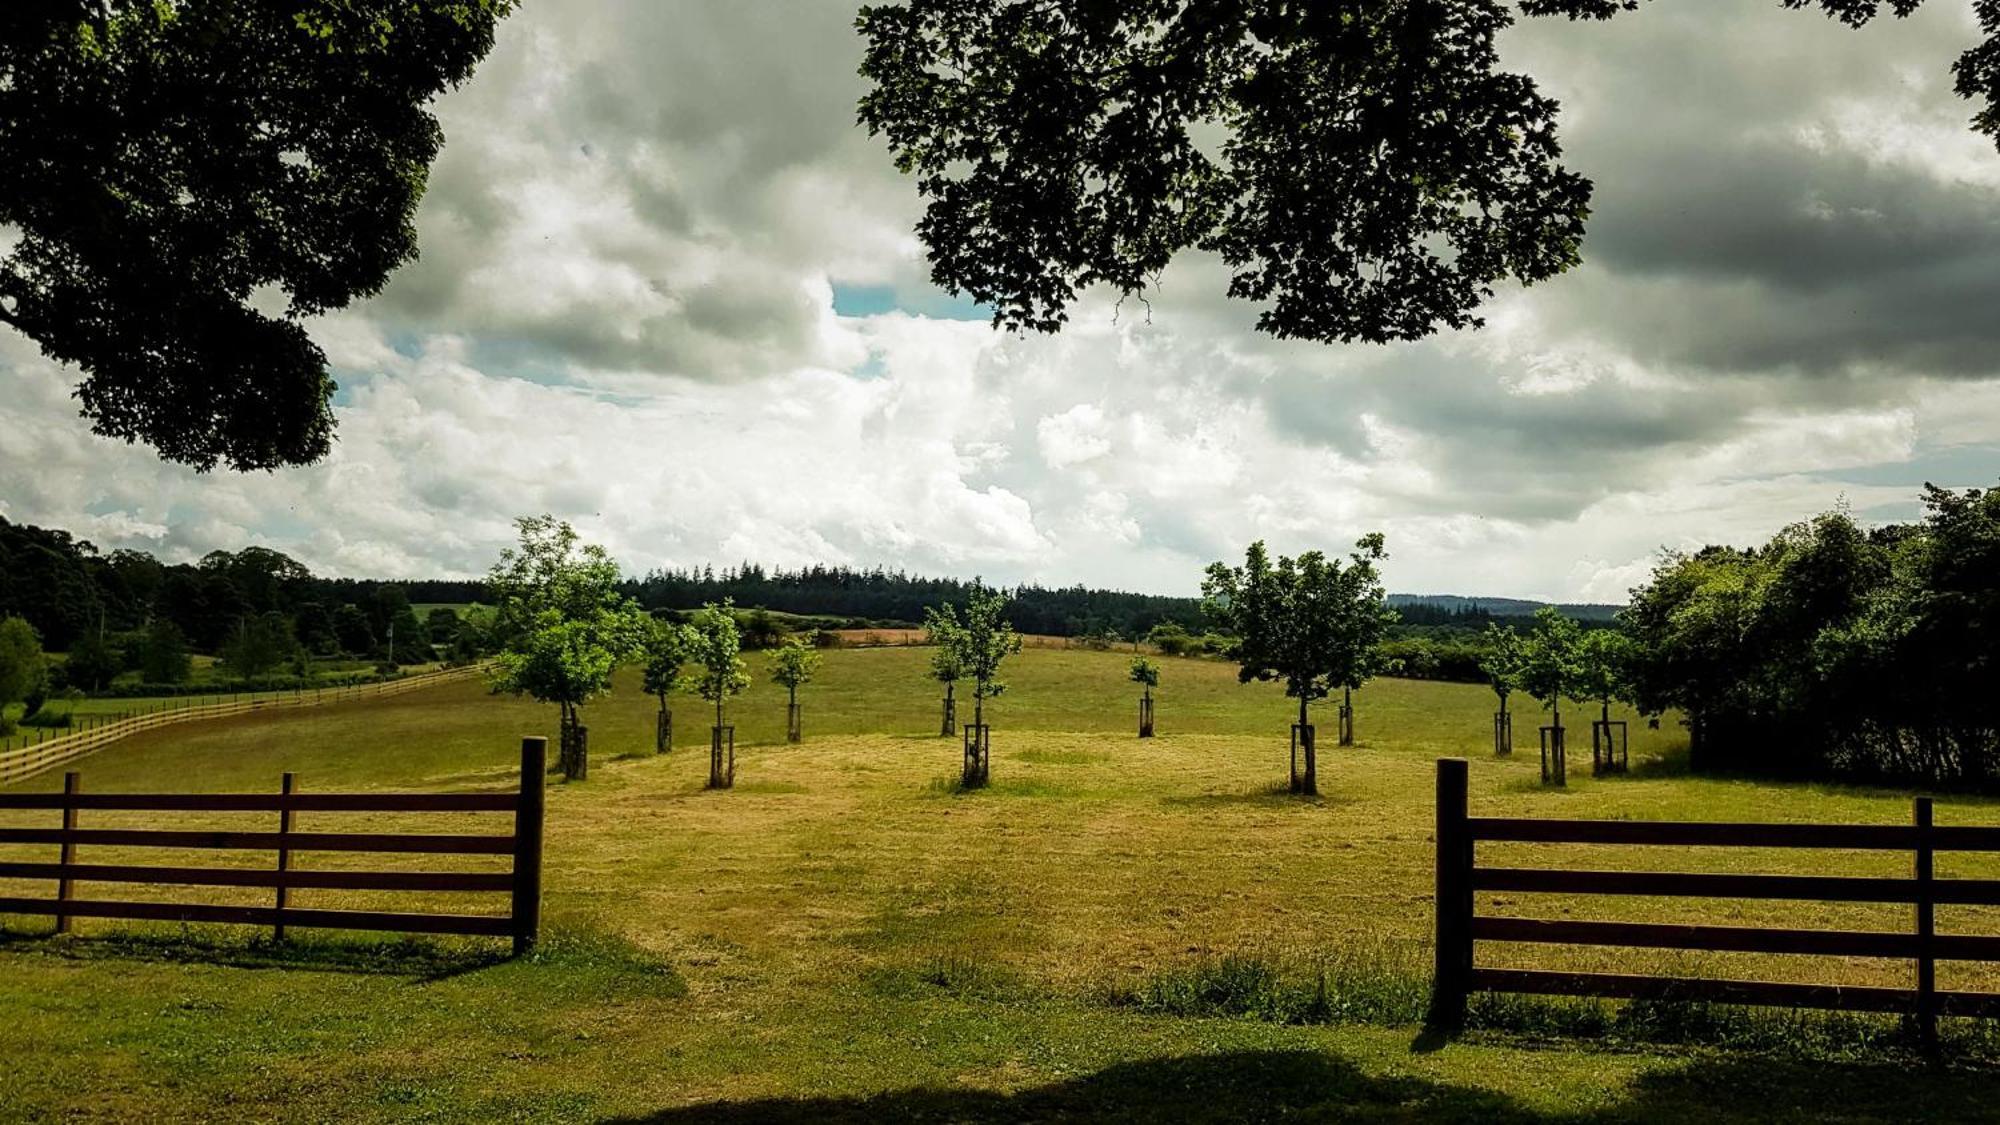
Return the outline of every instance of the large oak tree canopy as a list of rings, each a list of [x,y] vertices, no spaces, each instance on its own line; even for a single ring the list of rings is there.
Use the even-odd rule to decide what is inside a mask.
[[[1482,323],[1475,311],[1505,278],[1533,284],[1577,264],[1591,184],[1557,163],[1556,106],[1525,76],[1498,70],[1493,38],[1514,18],[1510,0],[908,0],[862,8],[857,24],[867,41],[860,121],[883,136],[928,203],[918,226],[938,285],[992,306],[996,327],[1057,332],[1078,290],[1102,283],[1127,296],[1141,294],[1179,250],[1216,252],[1231,270],[1229,295],[1263,303],[1257,327],[1280,337],[1384,343]],[[1974,126],[2000,135],[2000,0],[1976,0],[1989,41],[1958,60],[1958,93],[1988,101]],[[1518,0],[1525,15],[1605,18],[1637,8],[1639,0]],[[1788,7],[1816,6],[1856,27],[1886,7],[1880,0],[1780,0]],[[1908,15],[1922,0],[1887,0],[1893,14]]]
[[[413,216],[443,136],[426,103],[467,76],[492,45],[494,26],[515,0],[6,0],[0,12],[0,234],[13,227],[19,239],[0,253],[0,319],[38,341],[46,354],[84,370],[77,397],[99,433],[152,444],[163,457],[208,470],[220,462],[245,470],[315,462],[329,451],[333,428],[326,358],[297,321],[379,291],[391,272],[417,254]],[[264,293],[282,293],[284,315],[269,316],[251,306]]]

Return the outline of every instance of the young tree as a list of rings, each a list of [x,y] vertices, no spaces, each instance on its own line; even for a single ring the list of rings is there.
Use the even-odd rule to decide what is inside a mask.
[[[1613,701],[1628,697],[1633,648],[1631,638],[1618,629],[1600,628],[1584,632],[1578,641],[1576,676],[1569,690],[1570,697],[1579,702],[1598,702],[1601,715],[1592,725],[1593,772],[1622,772],[1626,767],[1625,746],[1614,747],[1610,707]]]
[[[1360,540],[1348,566],[1342,571],[1337,606],[1343,621],[1337,637],[1340,670],[1336,675],[1343,692],[1339,713],[1339,744],[1345,746],[1354,743],[1354,711],[1351,694],[1382,670],[1381,646],[1398,617],[1386,605],[1386,593],[1375,564],[1386,557],[1383,535],[1374,533]]]
[[[558,705],[561,735],[559,759],[567,779],[580,780],[587,776],[587,748],[580,718],[580,706],[609,690],[613,670],[641,649],[649,620],[633,601],[618,593],[619,569],[600,545],[582,543],[569,523],[546,516],[518,518],[519,548],[506,548],[488,576],[501,648],[493,680],[494,688]]]
[[[1372,670],[1369,656],[1354,647],[1373,644],[1386,625],[1375,562],[1385,557],[1383,536],[1374,532],[1359,539],[1347,565],[1316,550],[1272,563],[1261,540],[1248,547],[1244,566],[1232,568],[1220,562],[1210,564],[1202,585],[1205,608],[1239,639],[1235,651],[1241,682],[1281,680],[1287,696],[1299,700],[1290,786],[1294,792],[1317,796],[1316,751],[1308,707],[1338,685],[1346,688]],[[1297,749],[1304,748],[1304,773],[1299,772]]]
[[[1551,726],[1544,736],[1543,780],[1566,784],[1566,751],[1560,704],[1563,694],[1574,695],[1581,673],[1581,627],[1552,607],[1546,606],[1536,611],[1533,630],[1523,646],[1520,686],[1552,712]]]
[[[131,0],[44,0],[4,5],[0,39],[0,227],[19,234],[0,259],[0,318],[85,375],[77,396],[98,433],[149,443],[165,458],[206,469],[222,461],[242,471],[316,462],[329,452],[334,424],[327,360],[300,322],[379,291],[393,270],[417,255],[414,215],[443,138],[429,103],[470,76],[514,0],[428,0],[424,4],[361,5],[332,0],[277,4],[142,3]],[[284,294],[281,317],[260,312],[266,289]]]
[[[1129,680],[1142,686],[1143,692],[1140,707],[1139,730],[1138,736],[1142,738],[1153,737],[1154,727],[1152,689],[1159,684],[1160,667],[1144,655],[1133,658],[1129,668]]]
[[[1021,640],[1004,616],[1009,600],[1006,594],[976,579],[967,591],[962,624],[954,635],[960,668],[974,684],[975,706],[974,724],[966,731],[962,783],[967,788],[982,786],[990,782],[990,733],[984,721],[984,702],[1005,692],[1006,685],[996,677],[1005,658],[1021,650]]]
[[[802,726],[800,709],[797,699],[797,689],[811,681],[819,666],[822,658],[815,646],[817,634],[787,636],[778,646],[771,659],[770,677],[772,682],[788,690],[787,724],[787,741],[798,742],[802,737]]]
[[[733,787],[734,769],[733,728],[724,728],[725,700],[745,690],[751,680],[740,657],[741,645],[739,632],[728,602],[711,603],[696,612],[690,625],[693,642],[690,658],[702,669],[690,677],[689,688],[715,706],[715,725],[712,731],[709,788]]]
[[[929,674],[931,678],[944,685],[945,693],[942,703],[941,737],[953,735],[956,731],[955,702],[955,683],[964,676],[963,655],[962,627],[954,605],[946,604],[924,608],[926,641],[930,648]]]
[[[647,693],[656,697],[658,704],[656,723],[656,753],[669,752],[672,747],[672,714],[668,701],[669,694],[681,686],[681,673],[695,647],[696,639],[690,628],[677,622],[653,619],[645,642],[642,687]]]
[[[1512,746],[1509,696],[1520,687],[1523,672],[1524,650],[1522,637],[1514,630],[1489,621],[1484,636],[1484,650],[1479,661],[1480,670],[1486,675],[1497,698],[1499,708],[1494,717],[1495,754],[1501,756],[1511,754]]]
[[[5,710],[10,703],[26,700],[41,690],[46,676],[46,663],[39,634],[26,620],[14,615],[0,620],[0,721],[5,721]]]

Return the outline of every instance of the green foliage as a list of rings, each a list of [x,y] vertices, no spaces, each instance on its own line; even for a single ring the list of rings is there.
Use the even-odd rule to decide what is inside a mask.
[[[1578,683],[1583,673],[1581,649],[1582,629],[1576,622],[1553,607],[1544,607],[1536,612],[1534,628],[1523,644],[1519,672],[1520,687],[1554,713],[1560,723],[1560,699],[1565,695],[1576,697]]]
[[[751,679],[740,656],[741,647],[739,631],[728,602],[706,606],[695,614],[691,623],[693,644],[690,658],[702,668],[684,681],[686,688],[716,706],[719,726],[725,701],[748,687]]]
[[[1173,657],[1188,655],[1196,650],[1200,644],[1199,639],[1190,634],[1186,628],[1174,622],[1163,622],[1150,629],[1145,639],[1159,649],[1162,654]]]
[[[1635,647],[1630,637],[1621,631],[1600,629],[1585,631],[1579,640],[1577,677],[1567,690],[1572,700],[1597,702],[1607,710],[1614,701],[1625,699],[1630,696],[1631,667],[1634,659]]]
[[[1718,547],[1667,556],[1634,596],[1625,618],[1637,644],[1630,675],[1633,698],[1645,711],[1679,708],[1689,716],[1696,767],[1988,784],[2000,779],[2000,644],[2000,491],[1927,489],[1925,522],[1864,531],[1842,510],[1785,528],[1763,547],[1746,550]]]
[[[775,647],[785,638],[786,631],[766,608],[758,607],[740,616],[739,627],[740,638],[743,648],[749,650],[760,650]]]
[[[18,617],[0,618],[0,712],[8,703],[26,700],[42,690],[46,677],[46,660],[42,652],[39,634],[27,621]]]
[[[356,605],[344,604],[332,613],[332,631],[339,651],[355,656],[365,656],[374,652],[378,646],[378,641],[367,615]]]
[[[1279,680],[1303,708],[1337,687],[1359,687],[1376,672],[1377,648],[1395,617],[1384,605],[1384,593],[1375,564],[1385,556],[1383,536],[1375,532],[1360,539],[1347,565],[1313,550],[1294,559],[1281,556],[1274,566],[1261,540],[1248,547],[1245,564],[1235,569],[1217,561],[1208,568],[1202,589],[1209,612],[1239,639],[1235,652],[1241,682]]]
[[[469,76],[513,0],[439,0],[422,4],[360,5],[344,0],[233,4],[52,0],[9,12],[0,30],[0,227],[18,230],[18,240],[0,259],[0,320],[36,340],[47,355],[86,373],[77,395],[99,434],[150,443],[163,457],[205,469],[221,463],[245,470],[315,462],[331,448],[333,380],[301,321],[379,291],[393,270],[416,255],[414,216],[443,137],[428,103]],[[268,289],[284,293],[286,310],[276,318],[253,307],[253,296]]]
[[[1481,323],[1475,311],[1501,280],[1539,281],[1576,264],[1590,184],[1557,164],[1556,107],[1526,76],[1499,70],[1494,38],[1513,18],[1504,0],[1342,7],[1251,0],[1095,5],[1084,16],[1071,6],[960,0],[908,0],[862,8],[858,22],[866,43],[861,121],[886,141],[929,205],[917,227],[937,284],[993,307],[995,326],[1057,332],[1078,290],[1100,282],[1127,296],[1142,293],[1179,251],[1218,254],[1231,270],[1229,296],[1266,304],[1257,327],[1280,337],[1335,341],[1412,339]]]
[[[1133,659],[1129,667],[1129,680],[1145,687],[1148,691],[1159,684],[1160,670],[1157,664],[1145,656],[1138,656]]]
[[[282,614],[270,613],[240,621],[237,633],[221,654],[221,663],[236,677],[246,679],[261,677],[292,658],[297,649],[289,621]]]
[[[928,607],[925,611],[925,624],[926,642],[930,647],[929,671],[932,678],[946,685],[953,684],[964,676],[963,656],[964,652],[963,627],[960,623],[955,607],[948,603],[941,606]]]
[[[665,707],[666,697],[680,686],[681,670],[691,657],[697,643],[695,631],[688,625],[652,618],[643,648],[644,663],[642,677],[642,690],[660,699],[660,706]]]
[[[520,547],[504,549],[488,580],[496,610],[493,629],[502,645],[493,682],[495,690],[527,695],[560,706],[565,723],[574,723],[578,707],[609,690],[613,669],[642,650],[652,622],[618,591],[619,569],[599,545],[581,543],[570,524],[545,515],[517,519]]]
[[[1489,680],[1503,711],[1512,692],[1522,687],[1525,670],[1526,654],[1523,638],[1515,630],[1490,622],[1483,635],[1485,651],[1479,662],[1479,669]]]
[[[1001,590],[986,587],[976,580],[968,591],[961,625],[951,635],[964,676],[974,681],[974,697],[977,704],[1006,691],[1006,684],[997,678],[1001,666],[1006,657],[1021,651],[1022,641],[1004,617],[1009,599]]]
[[[135,666],[143,681],[158,684],[184,684],[192,674],[192,663],[186,639],[179,627],[169,620],[161,619],[151,623],[139,637],[134,647]]]
[[[1265,303],[1257,327],[1280,337],[1381,342],[1482,324],[1476,311],[1503,280],[1542,281],[1577,264],[1592,185],[1558,163],[1557,107],[1526,75],[1500,70],[1496,39],[1513,21],[1516,5],[1503,0],[1341,6],[1264,0],[1154,0],[1088,5],[967,0],[905,0],[862,7],[857,24],[866,40],[860,120],[881,135],[928,205],[917,227],[937,284],[993,307],[995,326],[1057,332],[1078,290],[1100,282],[1126,296],[1142,293],[1181,251],[1217,254],[1231,270],[1228,296]],[[1976,5],[1985,42],[1964,52],[1954,68],[1959,96],[1984,101],[1973,128],[2000,138],[2000,3]],[[1524,14],[1601,18],[1638,7],[1637,0],[1520,0]],[[1817,0],[1817,6],[1852,26],[1870,21],[1882,0]],[[1904,16],[1922,0],[1893,0],[1892,11]]]
[[[813,635],[793,635],[782,642],[773,654],[770,665],[770,678],[772,683],[785,687],[795,695],[797,688],[810,682],[821,663],[822,655],[817,649]]]
[[[109,684],[122,670],[118,655],[96,630],[85,630],[72,645],[63,666],[64,679],[70,685],[88,691],[96,691]]]

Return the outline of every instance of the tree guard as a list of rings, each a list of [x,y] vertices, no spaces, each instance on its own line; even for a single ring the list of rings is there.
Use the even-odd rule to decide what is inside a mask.
[[[963,726],[963,744],[964,756],[962,783],[964,788],[984,787],[990,780],[990,725],[977,722]]]
[[[1505,710],[1494,712],[1493,721],[1494,751],[1496,756],[1501,757],[1512,756],[1512,744],[1511,713]]]
[[[1566,786],[1566,758],[1564,740],[1564,728],[1560,725],[1540,727],[1541,741],[1541,766],[1543,783],[1558,786]]]
[[[656,716],[656,753],[665,753],[671,751],[673,738],[673,723],[671,710],[662,709]]]
[[[1354,713],[1351,702],[1344,701],[1338,708],[1337,713],[1338,729],[1338,745],[1345,747],[1354,745]]]
[[[1153,701],[1149,695],[1141,698],[1139,706],[1138,738],[1150,738],[1154,736],[1154,706]]]
[[[1627,721],[1600,719],[1592,722],[1592,744],[1593,774],[1597,776],[1608,774],[1623,774],[1629,771],[1629,742]]]
[[[940,733],[940,737],[948,737],[956,734],[955,700],[948,689],[948,693],[942,700],[942,715]]]
[[[1290,791],[1296,794],[1317,795],[1316,776],[1315,727],[1311,724],[1294,723],[1291,728],[1291,762]],[[1304,757],[1304,770],[1301,774],[1301,749]]]
[[[572,723],[563,730],[562,768],[566,782],[587,780],[588,768],[587,726]]]
[[[795,702],[788,704],[787,717],[787,742],[796,743],[802,741],[802,705]]]
[[[733,787],[735,770],[734,737],[734,725],[712,727],[710,773],[707,788],[720,789]]]

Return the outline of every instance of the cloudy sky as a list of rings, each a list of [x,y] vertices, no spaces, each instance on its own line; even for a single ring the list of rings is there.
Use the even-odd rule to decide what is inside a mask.
[[[1977,37],[1966,0],[1935,0],[1919,17],[1854,31],[1765,0],[1665,0],[1608,24],[1524,23],[1504,39],[1504,57],[1561,99],[1567,162],[1597,183],[1584,268],[1491,304],[1487,329],[1389,348],[1276,342],[1251,331],[1256,308],[1224,299],[1224,272],[1199,256],[1176,263],[1145,310],[1093,296],[1060,337],[1013,338],[990,330],[979,311],[934,289],[911,231],[921,202],[854,119],[859,51],[851,1],[529,0],[472,82],[437,105],[449,139],[418,220],[423,254],[376,298],[313,324],[339,375],[340,445],[323,465],[268,474],[195,474],[89,433],[70,396],[75,378],[0,326],[0,515],[174,558],[261,542],[332,574],[392,576],[483,573],[522,512],[552,511],[608,545],[629,570],[712,562],[884,564],[918,571],[1192,594],[1202,565],[1263,536],[1277,549],[1341,548],[1369,529],[1388,533],[1391,589],[1619,601],[1664,547],[1751,540],[1842,500],[1870,522],[1912,517],[1921,481],[1970,487],[2000,482],[2000,154],[1965,127],[1970,108],[1950,95],[1949,62]]]

